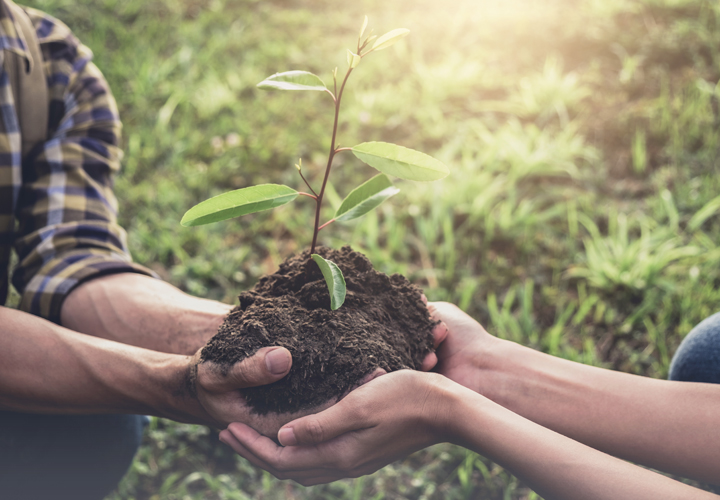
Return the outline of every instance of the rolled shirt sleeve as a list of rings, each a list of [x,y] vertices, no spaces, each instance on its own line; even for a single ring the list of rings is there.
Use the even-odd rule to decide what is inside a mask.
[[[117,223],[117,202],[112,190],[112,177],[119,169],[122,153],[119,146],[121,128],[116,103],[102,74],[91,61],[92,53],[76,39],[64,25],[44,14],[31,10],[31,15],[37,27],[45,62],[50,94],[49,140],[32,152],[23,164],[21,188],[16,213],[18,224],[15,242],[19,263],[13,274],[13,285],[21,294],[20,309],[59,323],[63,299],[81,282],[109,273],[130,272],[154,275],[151,271],[132,262],[126,241],[126,233]]]

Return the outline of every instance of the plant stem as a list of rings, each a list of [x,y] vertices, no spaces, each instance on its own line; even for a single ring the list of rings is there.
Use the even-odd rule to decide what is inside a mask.
[[[304,176],[302,172],[303,171],[298,171],[302,179],[313,194],[317,197],[317,194],[309,183]]]
[[[319,231],[321,230],[332,223],[335,222],[336,219],[332,219],[330,220],[319,227],[318,230]]]
[[[317,200],[317,197],[318,196],[303,192],[298,192],[299,195],[303,195],[311,198]]]
[[[314,254],[320,227],[319,221],[322,203],[333,160],[336,153],[335,146],[339,116],[340,105],[343,92],[348,79],[353,69],[349,68],[345,76],[335,101],[335,112],[332,136],[328,161],[321,189],[316,201],[316,208],[314,228],[311,249],[311,254]]]

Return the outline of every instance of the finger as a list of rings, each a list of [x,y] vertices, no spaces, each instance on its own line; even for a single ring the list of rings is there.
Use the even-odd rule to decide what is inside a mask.
[[[219,437],[220,441],[227,445],[234,451],[255,466],[264,469],[277,477],[279,473],[276,469],[266,462],[260,459],[252,453],[230,432],[227,429],[220,432]]]
[[[433,328],[433,332],[434,348],[437,349],[442,342],[447,338],[449,331],[447,324],[441,321]]]
[[[289,371],[292,364],[292,357],[289,351],[282,347],[267,347],[261,349],[254,355],[240,362],[236,363],[225,373],[216,365],[210,362],[203,362],[198,367],[198,383],[205,389],[211,392],[222,392],[268,384],[283,378]]]
[[[233,438],[233,449],[251,462],[261,464],[263,468],[269,467],[287,477],[298,480],[322,476],[338,475],[335,458],[330,457],[328,450],[321,450],[316,447],[279,447],[271,439],[261,435],[247,425],[240,423],[231,423],[226,432]]]
[[[375,461],[358,466],[353,458],[358,445],[357,440],[350,438],[351,434],[341,436],[328,443],[324,443],[318,446],[301,446],[279,447],[270,439],[261,435],[245,424],[231,423],[226,430],[234,441],[233,446],[236,451],[254,464],[267,470],[277,477],[283,479],[292,479],[306,486],[325,483],[351,477],[357,477],[375,472],[390,462],[386,460]]]
[[[428,308],[431,312],[433,319],[438,320],[442,320],[444,316],[452,315],[456,315],[467,316],[461,309],[454,304],[447,302],[431,302],[428,304]]]
[[[424,293],[422,294],[421,295],[421,299],[426,306],[428,306],[428,300]]]
[[[300,485],[307,487],[313,486],[321,484],[326,484],[346,478],[341,475],[334,475],[332,476],[322,476],[315,478],[306,479],[300,480],[296,480]]]
[[[254,466],[265,470],[280,480],[291,479],[305,486],[328,483],[345,478],[342,474],[336,471],[323,468],[308,470],[281,470],[273,466],[252,452],[238,439],[230,432],[230,431],[226,430],[221,432],[221,441],[230,447],[239,455],[246,459]]]
[[[322,443],[349,432],[371,427],[374,425],[364,408],[348,402],[348,398],[342,400],[335,405],[319,413],[302,417],[283,426],[278,433],[278,441],[284,446],[290,446],[316,444]]]
[[[283,450],[266,437],[259,434],[244,424],[233,423],[225,430],[221,431],[219,436],[220,440],[238,454],[250,462],[254,466],[267,471],[277,478],[282,480],[291,479],[305,483],[318,484],[322,482],[328,482],[344,478],[340,472],[334,469],[322,468],[304,469],[284,469],[269,461],[264,459],[249,448],[247,438],[254,433],[257,438],[261,441],[268,441],[279,451]],[[271,446],[266,442],[264,442],[265,447]],[[235,434],[230,430],[234,427]],[[298,462],[304,465],[304,461]]]
[[[433,352],[427,355],[424,359],[421,366],[421,370],[426,372],[431,370],[435,367],[438,362],[437,355]]]
[[[433,321],[440,321],[440,319],[438,316],[438,311],[436,306],[435,303],[428,303],[427,306],[428,310],[430,314],[432,322]]]
[[[380,376],[387,374],[386,370],[378,367],[375,370],[364,377],[359,381],[356,387],[361,386],[371,381]]]

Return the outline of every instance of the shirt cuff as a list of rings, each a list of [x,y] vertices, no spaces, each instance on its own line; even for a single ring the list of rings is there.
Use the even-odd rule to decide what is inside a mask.
[[[159,278],[153,271],[132,262],[126,254],[111,253],[101,250],[83,249],[65,253],[45,263],[24,289],[19,307],[22,310],[47,319],[60,325],[60,315],[63,302],[67,295],[77,286],[81,283],[105,275],[126,272],[137,273]]]

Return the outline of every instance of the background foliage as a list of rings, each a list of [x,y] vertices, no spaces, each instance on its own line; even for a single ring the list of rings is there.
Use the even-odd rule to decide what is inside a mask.
[[[190,206],[220,191],[266,182],[300,185],[293,165],[301,155],[305,172],[319,171],[329,146],[332,102],[325,94],[261,93],[254,85],[277,70],[312,70],[329,83],[334,66],[345,67],[345,48],[352,48],[365,13],[378,34],[397,27],[408,27],[412,34],[398,45],[365,59],[350,81],[338,140],[346,146],[373,139],[394,142],[435,155],[451,167],[450,178],[429,184],[399,182],[402,192],[367,218],[323,232],[323,243],[338,247],[346,241],[366,253],[381,271],[402,273],[425,289],[429,299],[454,301],[498,335],[562,357],[652,377],[666,377],[673,350],[694,325],[717,310],[720,297],[720,178],[718,172],[720,73],[720,3],[708,0],[455,0],[452,9],[438,1],[222,0],[34,0],[31,4],[65,21],[95,54],[116,95],[125,126],[125,166],[115,185],[134,258],[187,292],[229,302],[290,255],[310,245],[312,203],[300,199],[291,207],[210,226],[183,229],[178,221]],[[130,473],[108,499],[366,499],[538,498],[511,475],[482,458],[445,444],[420,452],[369,477],[310,488],[275,480],[218,445],[215,431],[155,419]],[[373,174],[350,155],[338,157],[329,197],[335,209],[348,190]]]

